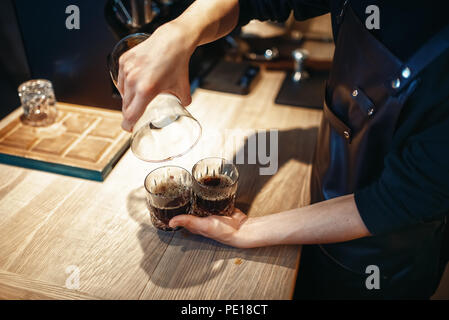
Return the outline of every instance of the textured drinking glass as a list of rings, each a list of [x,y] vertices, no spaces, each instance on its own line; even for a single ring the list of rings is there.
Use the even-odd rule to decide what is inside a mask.
[[[150,162],[161,162],[170,160],[183,155],[196,145],[201,135],[202,128],[198,121],[182,106],[178,98],[173,95],[164,93],[159,95],[147,106],[145,111],[133,128],[133,132],[131,144],[131,148],[133,152],[139,159]],[[112,79],[117,86],[118,73],[119,71],[119,58],[123,53],[147,39],[150,35],[142,33],[138,33],[127,36],[118,42],[114,48],[109,58],[109,68]]]
[[[193,181],[193,190],[194,196],[193,207],[194,215],[202,217],[212,215],[220,215],[229,216],[233,214],[239,175],[236,166],[221,158],[206,158],[196,163],[192,169]]]
[[[146,190],[147,200],[147,205],[150,212],[152,222],[155,227],[164,231],[173,231],[179,228],[172,229],[168,225],[169,221],[175,216],[182,214],[191,214],[192,192],[192,177],[190,173],[183,168],[175,166],[165,166],[154,170],[149,173],[146,178],[144,184]]]
[[[18,92],[23,110],[22,120],[25,124],[33,126],[47,126],[55,122],[57,114],[55,94],[54,93],[52,84],[49,80],[37,79],[25,82],[18,87]]]

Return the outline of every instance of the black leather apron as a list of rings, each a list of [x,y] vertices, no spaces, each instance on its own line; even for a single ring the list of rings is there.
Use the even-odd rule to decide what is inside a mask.
[[[346,3],[338,20],[340,24],[332,68],[326,89],[323,119],[319,130],[311,181],[312,203],[352,193],[376,180],[381,174],[383,167],[383,160],[389,149],[401,109],[419,83],[419,73],[423,69],[444,50],[444,38],[449,34],[447,29],[424,45],[407,63],[401,61],[370,33],[352,10]],[[434,221],[382,236],[374,236],[347,242],[320,246],[321,251],[336,266],[356,275],[353,279],[361,283],[345,284],[351,287],[359,287],[354,292],[365,290],[366,269],[367,265],[378,265],[382,279],[382,294],[378,296],[386,298],[403,297],[413,297],[412,292],[419,292],[419,297],[430,295],[438,282],[438,263],[444,221]]]

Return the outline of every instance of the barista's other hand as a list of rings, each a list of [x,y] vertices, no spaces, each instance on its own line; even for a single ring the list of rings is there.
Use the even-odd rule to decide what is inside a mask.
[[[189,60],[196,46],[176,23],[168,23],[159,28],[146,40],[123,54],[119,60],[119,72],[117,86],[123,98],[122,110],[123,114],[122,128],[129,132],[143,113],[146,107],[156,95],[163,92],[170,93],[176,96],[180,99],[183,106],[189,105],[191,101],[189,78]]]
[[[173,228],[179,226],[181,226],[193,233],[202,235],[228,245],[242,248],[247,247],[245,239],[241,236],[240,236],[238,232],[241,227],[248,219],[247,215],[238,209],[235,209],[232,216],[221,216],[213,215],[203,218],[190,215],[180,215],[173,218],[169,221],[169,226]]]

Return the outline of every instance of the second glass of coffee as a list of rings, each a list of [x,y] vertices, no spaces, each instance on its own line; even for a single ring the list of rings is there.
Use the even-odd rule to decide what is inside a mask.
[[[145,186],[147,193],[147,205],[150,212],[152,222],[155,227],[164,231],[171,231],[178,230],[169,227],[169,222],[174,216],[191,213],[192,193],[192,177],[188,171],[180,167],[174,166],[165,166],[154,170],[148,174],[145,180]]]
[[[218,215],[229,216],[233,214],[239,175],[236,166],[221,158],[206,158],[196,163],[192,169],[194,201],[193,202],[193,214],[202,217],[212,215]]]

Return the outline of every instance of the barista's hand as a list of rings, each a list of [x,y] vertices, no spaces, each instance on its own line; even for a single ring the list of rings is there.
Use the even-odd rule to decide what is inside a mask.
[[[179,98],[183,106],[189,105],[191,101],[189,78],[189,60],[196,46],[183,31],[181,26],[174,23],[168,23],[159,28],[146,40],[122,55],[119,61],[119,71],[117,87],[121,94],[123,99],[122,109],[124,118],[122,124],[123,129],[131,131],[134,125],[143,113],[146,107],[157,94],[164,92],[171,93]]]
[[[174,217],[169,223],[170,227],[182,226],[193,232],[232,246],[240,248],[251,248],[278,245],[301,244],[319,244],[344,242],[372,235],[365,225],[358,211],[353,194],[350,194],[317,203],[307,206],[264,216],[249,218],[236,208],[232,217],[212,216],[201,218],[190,215],[182,215]]]
[[[236,208],[233,214],[231,217],[212,215],[211,216],[202,218],[191,215],[180,215],[175,217],[170,220],[169,225],[171,227],[181,226],[193,233],[202,235],[206,237],[211,238],[225,244],[242,248],[247,247],[244,237],[239,235],[239,231],[243,224],[247,222],[248,218],[243,212]]]

